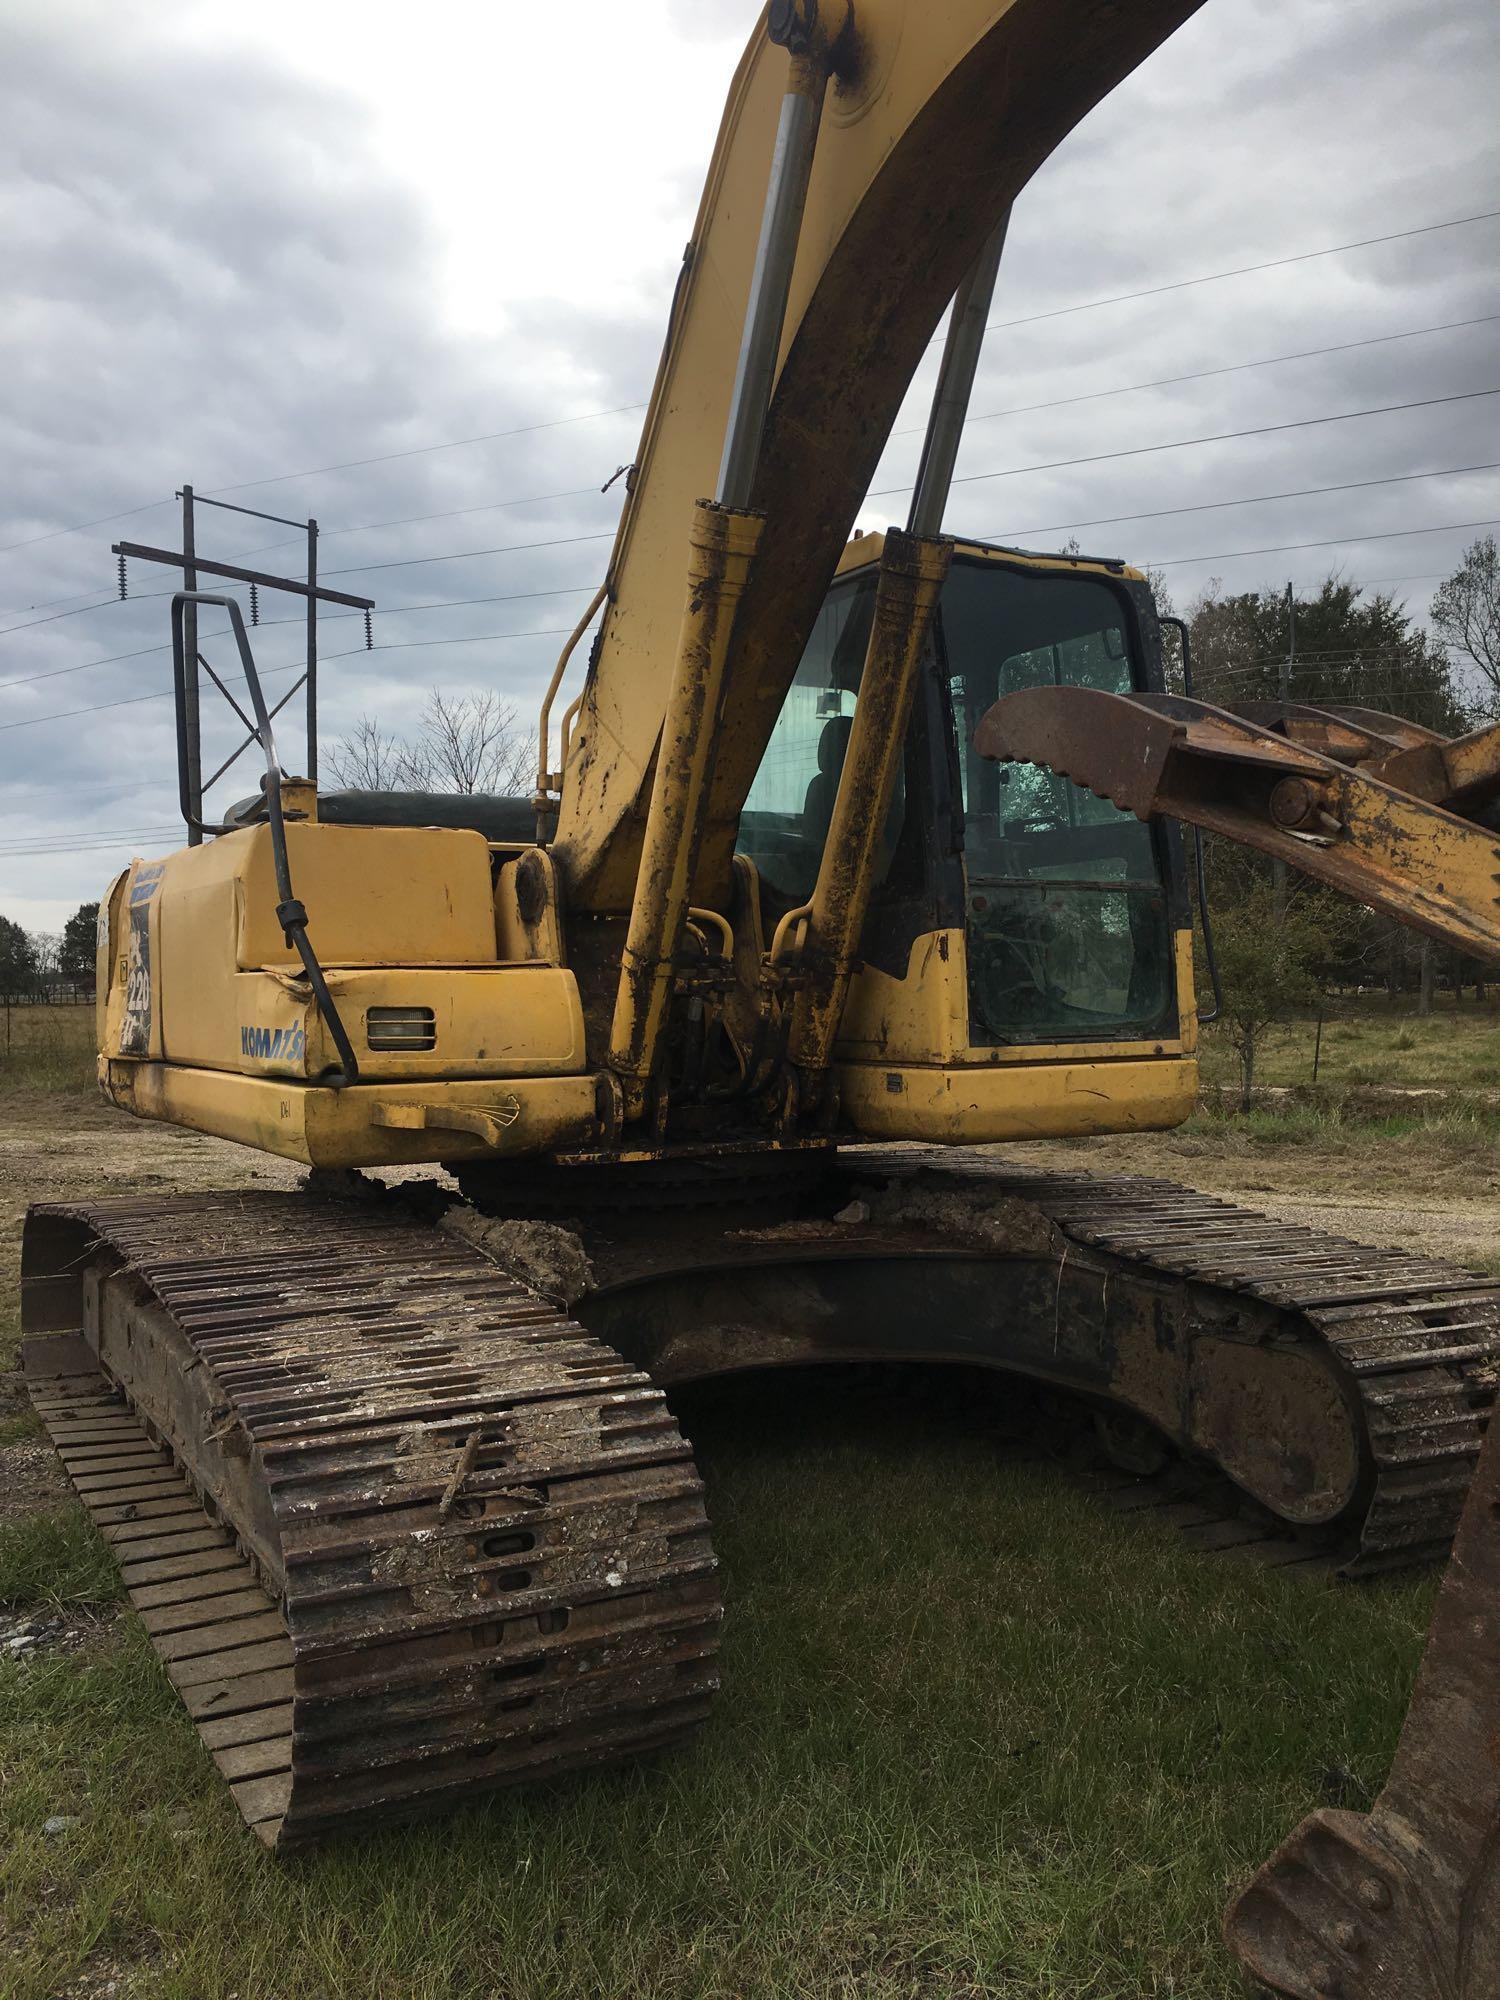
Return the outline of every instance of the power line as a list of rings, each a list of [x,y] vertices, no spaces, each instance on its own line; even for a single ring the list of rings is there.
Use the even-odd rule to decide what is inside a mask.
[[[540,495],[524,496],[410,517],[403,517],[345,528],[319,531],[319,544],[337,537],[374,532],[391,527],[415,525],[514,507],[546,504],[553,501],[599,494],[604,489],[592,484],[580,489],[571,489]],[[303,538],[290,537],[281,541],[238,552],[235,560],[287,546]]]
[[[595,484],[579,489],[568,489],[547,494],[524,496],[410,517],[399,517],[384,521],[345,528],[319,529],[320,545],[334,538],[399,526],[414,525],[513,507],[547,504],[553,501],[591,495],[603,490]],[[305,541],[306,536],[287,537],[275,542],[233,552],[226,560],[237,561]],[[82,598],[94,596],[95,592],[91,590],[13,610],[49,610],[56,606],[77,605]],[[100,605],[84,606],[84,610],[100,608],[106,603],[140,600],[165,593],[143,593],[136,600],[105,599]],[[0,627],[0,632],[27,629],[25,625]],[[59,615],[80,615],[70,611]],[[50,622],[38,619],[31,623]]]
[[[124,838],[107,837],[94,841],[63,843],[46,850],[16,850],[0,847],[0,861],[23,859],[62,857],[77,854],[114,850],[140,842],[144,844],[164,843],[170,840],[181,841],[181,829],[176,825]]]
[[[514,550],[534,550],[611,539],[617,530],[612,528],[595,534],[575,537],[549,538],[523,544],[507,545],[494,549],[459,553],[478,555],[505,553]],[[58,618],[79,615],[120,602],[137,603],[153,601],[177,594],[174,590],[146,592],[125,600],[110,598],[97,604],[79,607],[77,611],[58,613]],[[418,563],[459,559],[459,556],[440,555],[414,559],[410,563],[402,562],[366,565],[359,569],[347,569],[322,573],[324,577],[362,573],[368,570],[412,566]],[[0,636],[30,628],[28,623],[19,626],[0,627]],[[30,621],[38,623],[53,622],[49,620]],[[210,560],[204,555],[201,559],[205,563]]]
[[[1500,216],[1500,209],[1394,232],[1169,283],[1133,292],[1061,307],[1017,319],[988,323],[986,332],[1028,325],[1075,313],[1156,296],[1199,285],[1283,267],[1332,255],[1477,223]]]
[[[1244,664],[1222,666],[1197,672],[1194,678],[1221,681],[1256,678],[1290,665],[1292,677],[1296,678],[1305,667],[1316,667],[1328,673],[1340,671],[1352,672],[1361,667],[1382,661],[1401,661],[1410,659],[1409,645],[1377,647],[1345,657],[1320,654],[1299,654],[1289,664],[1285,655]],[[1414,643],[1420,635],[1412,635]]]
[[[967,423],[976,424],[1016,415],[1032,413],[1169,386],[1176,386],[1238,372],[1324,356],[1493,323],[1500,315],[1490,314],[1469,319],[1336,344],[1127,385],[995,411],[967,418]],[[556,500],[585,496],[597,490],[593,486],[485,503],[463,508],[437,511],[417,516],[399,517],[345,528],[320,530],[320,540],[326,542],[332,538],[377,531],[392,527],[423,524],[522,505],[545,504]],[[236,560],[290,545],[299,538],[293,537],[237,552]],[[17,609],[46,610],[54,606],[76,604],[79,598],[94,595],[86,591],[64,598]],[[926,426],[913,426],[892,432],[892,438],[918,434]],[[21,630],[23,625],[0,629]]]
[[[455,440],[443,441],[363,459],[276,475],[211,489],[210,497],[350,469],[357,469],[439,451],[496,440],[637,411],[646,408],[644,401],[635,404],[545,421]]]
[[[966,424],[975,424],[1021,414],[1034,413],[1115,396],[1188,383],[1309,358],[1321,357],[1438,333],[1493,323],[1500,314],[1489,314],[1466,320],[1342,343],[1126,385],[990,412],[980,416],[968,416]],[[893,438],[925,431],[925,425],[909,427],[892,433]]]
[[[320,666],[339,659],[389,651],[421,649],[437,646],[490,643],[510,639],[563,636],[575,629],[571,627],[533,628],[515,632],[466,635],[450,639],[397,642],[366,648],[362,646],[321,656]],[[161,689],[140,695],[41,716],[22,718],[0,724],[0,731],[13,730],[107,711],[148,701],[172,698],[173,689]],[[300,659],[285,666],[259,670],[262,680],[305,670],[305,661]]]
[[[301,470],[203,490],[204,498],[351,469],[358,469],[443,450],[467,446],[637,411],[646,408],[644,402],[554,419],[454,440],[443,441],[352,461]],[[68,534],[83,532],[170,503],[158,500],[79,524],[75,524],[0,547],[0,555]]]
[[[164,505],[171,504],[168,500],[157,500],[83,523],[50,531],[7,545],[0,545],[0,555],[73,533],[84,532],[91,528],[128,518]]]
[[[1500,314],[1488,314],[1465,320],[1367,338],[1168,377],[1014,407],[966,418],[969,425],[1021,414],[1035,413],[1130,393],[1191,382],[1311,358],[1316,358],[1496,322]],[[593,486],[541,495],[528,496],[320,532],[321,541],[399,526],[417,525],[510,507],[544,503],[588,495],[598,490]],[[294,538],[240,552],[243,557],[290,545]],[[918,434],[926,426],[915,426],[891,432],[892,438]]]
[[[112,596],[88,605],[78,606],[74,610],[57,611],[41,618],[31,619],[15,625],[0,627],[0,636],[10,632],[17,632],[62,619],[104,608],[121,600],[117,597]]]
[[[1444,468],[1375,480],[1347,482],[1264,495],[1246,496],[1215,502],[1200,502],[1186,508],[1156,510],[1111,517],[1101,517],[1033,527],[986,531],[985,539],[997,540],[1010,536],[1025,536],[1061,532],[1083,527],[1096,527],[1214,510],[1331,493],[1365,489],[1429,478],[1457,476],[1500,468],[1500,460],[1461,467]],[[109,664],[138,657],[163,648],[146,648],[35,675],[19,677],[0,683],[0,692],[6,687],[83,670],[91,666]],[[522,595],[538,596],[571,593],[565,592],[538,592],[447,601],[443,606],[407,606],[385,607],[382,615],[395,615],[400,612],[433,608],[454,608],[465,605],[512,601]],[[414,566],[415,562],[464,559],[468,555],[481,555],[507,552],[508,548],[533,549],[564,545],[563,541],[545,540],[497,549],[454,553],[450,555],[414,559],[414,564],[372,565],[368,568]],[[409,524],[431,519],[448,518],[448,514],[412,517],[409,522],[367,524],[367,528],[331,531],[335,533],[365,532],[376,527]],[[137,604],[173,596],[175,591],[144,592],[126,601]],[[83,612],[105,608],[122,600],[113,598],[80,608]],[[0,636],[29,628],[28,624],[0,628]],[[1307,424],[1345,420],[1340,417],[1322,419],[1307,419]],[[605,531],[596,536],[569,539],[584,541],[608,538]],[[883,497],[888,493],[910,489],[883,489],[869,497]],[[1164,445],[1138,448],[1142,452],[1178,447]],[[1009,472],[974,476],[980,479],[1009,476]],[[1090,459],[1059,462],[1066,465],[1094,462]],[[1205,439],[1181,441],[1185,445],[1219,440]],[[519,501],[491,503],[497,507],[525,503]],[[486,507],[453,511],[460,513],[487,511]],[[327,574],[355,574],[364,572],[349,569]],[[269,620],[266,625],[301,621],[297,620]],[[1012,469],[1018,471],[1054,468],[1044,466]],[[331,614],[325,622],[333,622],[339,616],[360,614]],[[29,622],[39,624],[53,621],[45,619]],[[1385,412],[1357,413],[1346,413],[1350,416]],[[60,616],[80,615],[74,612],[63,612]],[[1241,436],[1253,433],[1233,433],[1226,436]],[[1117,456],[1136,455],[1128,453],[1104,455]],[[1419,405],[1391,406],[1402,409]],[[240,551],[241,555],[257,553],[252,551]]]
[[[613,539],[617,530],[611,529],[588,535],[553,539],[467,551],[449,552],[417,558],[369,564],[320,573],[326,577],[366,574],[401,567],[407,567],[536,549],[579,544]]]
[[[1369,417],[1485,398],[1500,394],[1500,389],[1492,388],[1358,410],[1182,440],[1176,440],[1111,452],[1011,468],[987,474],[969,475],[952,483],[974,483],[1032,472],[1107,461],[1259,435],[1279,433]],[[469,551],[453,551],[417,558],[348,567],[323,573],[329,577],[368,574],[394,568],[468,559],[538,547],[547,547],[612,539],[614,530],[591,535],[534,543],[506,545]],[[912,491],[909,485],[878,490],[871,498]]]
[[[994,541],[1146,520],[1167,518],[1306,497],[1375,488],[1433,478],[1467,475],[1500,468],[1498,461],[1391,476],[1381,479],[1348,482],[1194,504],[1188,507],[1153,510],[1132,514],[985,532],[982,539]],[[544,591],[492,595],[382,608],[381,616],[386,617],[583,593],[593,588],[592,583]],[[0,691],[134,659],[169,649],[163,644],[0,681]],[[303,622],[300,616],[285,619],[263,620],[258,629]],[[130,602],[143,602],[176,594],[168,591],[144,593]],[[333,612],[322,621],[328,624],[363,614]]]
[[[1428,527],[1366,534],[1253,549],[1189,556],[1163,560],[1147,559],[1149,567],[1161,569],[1199,562],[1227,560],[1316,548],[1341,546],[1434,533],[1466,530],[1497,525],[1498,518],[1491,520],[1438,524]]]
[[[1494,520],[1440,524],[1401,531],[1383,531],[1293,544],[1166,559],[1145,558],[1147,566],[1158,569],[1206,561],[1225,561],[1240,558],[1392,539],[1496,525]],[[383,643],[371,649],[360,647],[324,656],[325,663],[363,653],[423,649],[436,646],[491,643],[509,639],[564,635],[573,628],[532,628],[517,632],[465,635],[449,639]],[[170,698],[171,690],[161,690],[138,696],[0,724],[0,730],[20,728],[97,713],[150,700]],[[303,663],[299,661],[283,667],[263,670],[262,679],[299,670]]]
[[[1500,394],[1500,389],[1493,388],[1292,421],[1078,457],[1007,468],[989,473],[959,476],[951,484],[981,483],[1043,470],[1062,469],[1255,436],[1287,432],[1373,416],[1478,399]],[[878,490],[868,495],[871,499],[914,490],[909,484]]]
[[[1140,520],[1158,519],[1297,498],[1381,487],[1400,483],[1500,469],[1500,460],[1477,465],[1449,468],[1287,491],[1281,493],[1239,497],[1215,502],[1199,502],[1187,507],[1154,510],[1150,512],[991,532],[983,536],[983,540],[1000,541],[1012,537],[1043,535],[1084,527],[1096,527]]]
[[[560,595],[592,594],[597,584],[592,583],[549,590],[502,594],[383,608],[379,615],[387,617],[499,603],[535,600]],[[170,641],[133,651],[13,678],[0,683],[0,693],[12,688],[170,650]],[[262,620],[255,629],[261,630],[284,625],[306,623],[302,615],[279,619]],[[363,612],[329,613],[321,622],[326,624],[364,616]],[[176,593],[146,593],[150,597],[168,596]]]
[[[1494,219],[1500,209],[1452,219],[1222,271],[1203,274],[1140,291],[1079,302],[1015,320],[991,323],[985,331],[1001,330],[1249,274]],[[217,495],[400,460],[411,457],[643,410],[647,405],[638,403],[420,446],[370,457],[299,470],[205,490],[206,494]],[[88,522],[57,529],[7,545],[0,545],[0,554],[125,518],[168,502],[154,501]]]
[[[42,856],[61,851],[71,851],[72,836],[56,835],[45,841],[30,841],[17,844],[0,844],[0,852],[5,858],[16,859],[32,856]],[[105,829],[89,830],[96,836],[87,844],[112,844],[163,837],[175,831],[170,825],[126,829]]]

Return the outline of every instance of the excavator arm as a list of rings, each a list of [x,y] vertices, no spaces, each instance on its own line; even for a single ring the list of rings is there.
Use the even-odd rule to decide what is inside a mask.
[[[984,715],[974,745],[986,758],[1031,763],[1056,772],[1141,819],[1160,816],[1190,823],[1283,860],[1368,906],[1467,952],[1500,958],[1500,832],[1473,818],[1500,800],[1500,724],[1451,741],[1397,718],[1362,709],[1263,703],[1232,711],[1173,694],[1122,696],[1090,689],[1048,686],[1007,695]]]

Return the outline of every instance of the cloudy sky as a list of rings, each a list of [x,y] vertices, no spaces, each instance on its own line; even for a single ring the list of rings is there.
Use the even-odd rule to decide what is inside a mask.
[[[561,8],[334,0],[8,0],[0,27],[0,200],[5,244],[0,349],[0,912],[52,929],[127,858],[177,841],[165,601],[169,572],[134,564],[129,602],[113,601],[115,538],[175,546],[182,482],[249,507],[321,521],[323,574],[379,600],[370,654],[357,617],[325,616],[324,740],[365,712],[400,728],[431,688],[500,688],[529,720],[561,639],[599,579],[619,499],[597,490],[632,450],[726,85],[756,13],[752,0],[583,0]],[[1331,568],[1404,597],[1415,613],[1500,503],[1500,403],[1497,358],[1499,220],[1500,164],[1493,117],[1500,72],[1488,0],[1214,0],[1079,128],[1030,185],[1016,210],[947,527],[990,537],[1086,548],[1161,564],[1180,605],[1208,584],[1314,583]],[[903,518],[932,368],[920,373],[860,525]],[[300,545],[263,521],[202,516],[199,550],[295,569]],[[283,689],[301,642],[296,623],[265,629],[257,655]],[[1119,302],[1119,296],[1268,262],[1275,267]],[[1141,449],[1248,429],[1262,434],[1168,450]],[[1304,421],[1416,402],[1425,406],[1329,423]]]

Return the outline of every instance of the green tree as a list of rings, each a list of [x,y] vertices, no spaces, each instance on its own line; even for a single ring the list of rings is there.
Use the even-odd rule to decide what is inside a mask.
[[[1240,1063],[1240,1110],[1252,1108],[1257,1057],[1268,1035],[1318,996],[1318,962],[1326,947],[1326,927],[1307,899],[1294,899],[1278,914],[1270,883],[1259,880],[1236,905],[1215,912],[1214,938],[1223,996],[1223,1024]]]
[[[1314,594],[1294,595],[1290,617],[1285,592],[1268,589],[1225,597],[1213,583],[1189,613],[1198,693],[1202,699],[1230,704],[1278,699],[1284,677],[1288,698],[1301,704],[1362,706],[1392,713],[1449,735],[1466,727],[1465,703],[1446,652],[1417,627],[1403,605],[1385,592],[1366,598],[1361,586],[1330,574]]]
[[[76,912],[66,921],[62,934],[59,955],[59,971],[67,981],[92,988],[95,977],[97,921],[100,905],[95,901],[81,904]]]
[[[27,997],[32,991],[36,975],[36,955],[31,939],[18,922],[0,914],[0,1002]]]
[[[1480,676],[1480,702],[1488,716],[1500,712],[1500,560],[1495,539],[1491,534],[1470,545],[1458,569],[1441,584],[1431,603],[1430,620],[1448,654],[1469,662]]]

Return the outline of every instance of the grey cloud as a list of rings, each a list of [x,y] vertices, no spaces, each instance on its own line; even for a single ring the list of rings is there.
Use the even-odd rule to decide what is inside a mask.
[[[255,479],[645,400],[701,171],[672,181],[678,214],[645,225],[634,299],[605,311],[531,295],[518,268],[493,342],[453,337],[438,323],[434,220],[373,155],[369,107],[261,61],[185,51],[152,16],[78,5],[9,21],[0,78],[0,206],[10,247],[0,351],[1,543],[163,496],[154,512],[0,557],[0,625],[20,624],[28,606],[112,585],[111,539],[173,540],[175,486]],[[1312,1],[1214,0],[1067,140],[1017,204],[995,312],[997,320],[1500,205],[1491,116],[1496,70],[1489,10],[1477,0]],[[991,334],[974,403],[976,414],[1495,311],[1493,222]],[[610,531],[619,499],[596,490],[634,447],[640,415],[628,414],[226,495],[280,514],[315,510],[324,527],[323,571]],[[1477,402],[957,487],[949,525],[993,534],[1500,458],[1496,404]],[[327,668],[324,711],[331,730],[366,708],[399,722],[432,683],[498,685],[529,709],[566,627],[601,573],[607,540],[359,573],[345,581],[378,597],[380,643],[527,631],[534,637],[358,655]],[[974,424],[958,471],[980,472],[1494,385],[1495,328],[1480,327]],[[170,824],[170,704],[159,699],[17,730],[3,725],[165,688],[166,654],[0,690],[0,850],[28,834]],[[1152,561],[1500,515],[1500,479],[1491,473],[1079,530],[1084,544]],[[163,643],[167,573],[136,567],[131,603],[0,636],[0,682]],[[1446,570],[1472,535],[1451,534],[1169,569],[1180,602],[1219,570],[1235,587],[1344,567],[1358,578]],[[643,75],[660,34],[722,40],[726,78],[756,12],[748,0],[674,0],[641,16]],[[78,901],[114,864],[105,854],[0,864],[0,909],[21,896]],[[203,527],[204,544],[228,555],[277,541],[283,531],[227,515]],[[894,438],[875,487],[910,478],[919,438]],[[268,666],[296,658],[296,625],[258,636]],[[597,143],[610,173],[632,171],[625,127]],[[359,646],[358,619],[324,624],[325,656]],[[448,600],[567,589],[570,594],[423,612]],[[482,507],[445,519],[356,533],[365,523]],[[864,524],[903,515],[900,494],[864,509]],[[546,159],[517,199],[549,200]],[[920,426],[927,363],[900,422]],[[558,214],[588,256],[588,214]],[[498,201],[493,255],[506,268],[505,202]],[[558,148],[581,143],[559,114]],[[257,559],[294,565],[295,545]],[[576,497],[494,506],[577,489]]]

